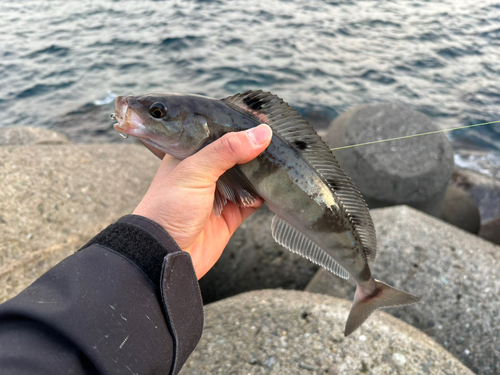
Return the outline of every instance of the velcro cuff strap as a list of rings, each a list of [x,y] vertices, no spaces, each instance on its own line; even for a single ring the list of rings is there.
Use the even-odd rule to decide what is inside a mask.
[[[86,244],[82,249],[94,244],[98,244],[108,248],[124,256],[135,264],[155,286],[159,292],[163,261],[165,256],[170,253],[181,252],[181,250],[172,238],[156,223],[143,217],[135,215],[128,215],[123,217],[115,223],[110,225]]]
[[[166,256],[163,265],[161,295],[162,293],[162,299],[174,341],[174,351],[175,355],[173,361],[171,374],[177,374],[197,345],[202,335],[204,319],[202,299],[194,268],[189,254],[184,252],[178,252]]]

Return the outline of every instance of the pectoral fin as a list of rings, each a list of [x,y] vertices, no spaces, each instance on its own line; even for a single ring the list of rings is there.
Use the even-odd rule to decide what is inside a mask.
[[[217,217],[219,217],[227,201],[231,201],[237,205],[243,207],[253,204],[259,197],[253,186],[242,172],[238,165],[230,169],[220,176],[216,184],[216,189],[214,201],[214,211]]]

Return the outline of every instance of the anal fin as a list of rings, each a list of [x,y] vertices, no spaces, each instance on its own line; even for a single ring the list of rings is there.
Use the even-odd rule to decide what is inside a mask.
[[[336,275],[344,279],[349,279],[349,273],[328,254],[320,247],[301,232],[281,218],[275,215],[272,222],[272,234],[275,241],[289,250],[300,255],[313,262],[321,266]]]

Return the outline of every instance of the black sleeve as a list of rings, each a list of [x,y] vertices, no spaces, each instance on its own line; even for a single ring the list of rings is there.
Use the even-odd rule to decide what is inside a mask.
[[[0,305],[0,374],[168,374],[177,374],[200,339],[203,326],[203,308],[198,284],[189,253],[182,252],[168,234],[157,224],[140,216],[128,215],[104,230],[80,250],[51,269],[16,297]]]

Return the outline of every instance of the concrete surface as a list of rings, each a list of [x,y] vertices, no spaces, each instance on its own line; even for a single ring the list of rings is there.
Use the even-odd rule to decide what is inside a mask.
[[[60,145],[10,146],[0,147],[0,286],[0,301],[6,300],[19,292],[56,263],[76,250],[106,226],[125,214],[131,213],[147,190],[159,164],[158,160],[145,147],[134,145]]]
[[[71,143],[66,136],[61,133],[49,129],[30,127],[21,127],[14,126],[10,127],[4,127],[0,128],[0,146],[29,145],[67,144]]]
[[[459,228],[467,231],[473,234],[478,234],[481,224],[481,222],[479,210],[473,198],[465,190],[450,184],[446,190],[444,207],[440,217],[443,220]]]
[[[400,374],[455,374],[472,375],[470,371],[449,353],[423,333],[383,312],[377,312],[357,331],[347,338],[343,336],[344,325],[350,308],[350,302],[332,297],[296,291],[272,290],[262,290],[243,294],[208,305],[205,309],[205,329],[200,343],[179,374],[245,374],[338,374],[371,374],[375,375]]]
[[[444,194],[452,173],[454,164],[452,150],[449,142],[444,134],[435,134],[430,136],[412,138],[363,146],[334,152],[341,166],[362,194],[370,208],[374,208],[402,204],[406,204],[438,217],[444,205]],[[326,132],[322,132],[325,141],[331,148],[439,130],[424,114],[410,108],[394,103],[375,103],[356,107],[340,115],[333,121]]]
[[[378,237],[378,252],[376,260],[370,266],[374,277],[396,287],[421,297],[421,302],[409,306],[385,309],[391,314],[403,320],[426,333],[478,374],[500,374],[500,280],[498,276],[500,268],[500,247],[437,219],[406,206],[398,206],[371,211]],[[352,280],[343,280],[321,269],[305,290],[352,300],[355,286]]]
[[[480,229],[479,236],[489,241],[498,245],[500,245],[500,217],[493,219],[486,222],[482,224]]]

